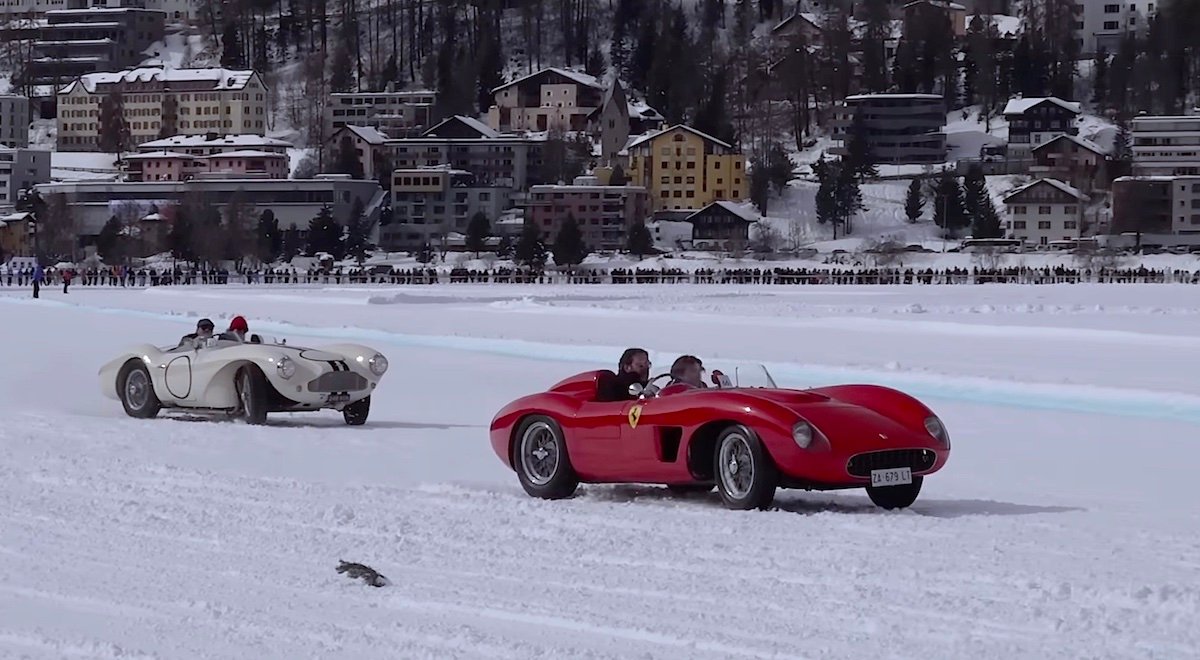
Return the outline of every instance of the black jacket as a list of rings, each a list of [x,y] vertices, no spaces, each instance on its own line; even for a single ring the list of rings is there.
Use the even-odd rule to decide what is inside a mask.
[[[645,385],[639,374],[631,372],[616,374],[605,372],[597,381],[597,401],[620,401],[636,399],[628,391],[630,386],[636,383]]]

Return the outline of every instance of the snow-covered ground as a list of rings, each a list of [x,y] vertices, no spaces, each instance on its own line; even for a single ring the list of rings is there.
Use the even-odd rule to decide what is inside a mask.
[[[1200,391],[1192,366],[1200,361],[1199,308],[1192,288],[1172,285],[1114,286],[838,288],[461,286],[422,287],[190,288],[48,291],[40,302],[0,288],[5,375],[0,384],[0,657],[179,658],[560,658],[1183,658],[1200,656],[1200,510],[1193,504]],[[490,451],[486,428],[497,407],[579,370],[611,366],[626,345],[646,345],[658,370],[683,351],[713,361],[763,361],[787,387],[863,380],[902,387],[924,398],[945,420],[955,441],[951,459],[909,511],[881,512],[859,492],[824,494],[781,491],[774,511],[738,513],[722,510],[714,495],[679,499],[649,486],[593,486],[567,502],[532,501]],[[335,414],[276,416],[267,428],[186,419],[131,420],[97,390],[96,368],[125,345],[146,340],[170,344],[203,314],[221,321],[245,313],[254,329],[307,344],[351,338],[383,348],[393,362],[366,427],[349,429]],[[334,573],[338,559],[369,563],[394,585],[376,590]]]

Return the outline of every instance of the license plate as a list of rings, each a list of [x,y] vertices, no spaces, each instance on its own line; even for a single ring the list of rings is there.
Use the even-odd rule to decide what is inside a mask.
[[[871,470],[871,485],[876,487],[912,484],[911,468],[902,468]]]
[[[331,394],[327,396],[327,403],[334,404],[347,402],[351,399],[349,394]]]

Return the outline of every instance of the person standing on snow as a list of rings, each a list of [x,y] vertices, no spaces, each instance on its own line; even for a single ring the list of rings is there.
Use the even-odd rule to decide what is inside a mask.
[[[62,271],[63,291],[64,295],[70,292],[68,290],[70,285],[73,278],[73,271],[69,270]]]
[[[40,291],[41,285],[44,281],[44,271],[39,262],[35,267],[32,275],[33,291],[33,298],[38,299],[40,295]]]

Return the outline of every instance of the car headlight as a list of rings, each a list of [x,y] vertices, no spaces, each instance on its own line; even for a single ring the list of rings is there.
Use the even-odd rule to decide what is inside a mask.
[[[296,372],[296,366],[293,360],[285,356],[280,359],[277,364],[277,372],[280,377],[286,380],[294,376]]]
[[[800,448],[807,449],[810,445],[812,441],[814,433],[813,427],[808,423],[804,421],[800,421],[795,424],[793,428],[793,439]]]
[[[377,376],[381,376],[388,370],[388,360],[381,354],[376,353],[369,361],[369,367],[371,372]]]
[[[948,433],[944,426],[938,417],[934,416],[930,416],[924,420],[924,425],[928,433],[943,444],[949,449],[950,441]]]

